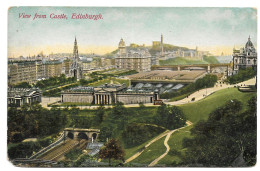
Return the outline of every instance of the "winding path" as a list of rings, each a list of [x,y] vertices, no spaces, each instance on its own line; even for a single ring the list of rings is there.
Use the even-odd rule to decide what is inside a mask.
[[[170,131],[167,135],[164,141],[164,146],[165,144],[166,149],[165,153],[164,153],[160,156],[157,158],[147,166],[151,167],[154,166],[163,158],[167,155],[170,150],[170,148],[168,144],[168,141],[170,137],[172,134],[173,133],[182,129],[186,127],[191,125],[193,123],[189,121],[186,122],[187,125],[183,127],[173,130]]]
[[[144,149],[136,153],[132,156],[129,158],[124,162],[125,164],[130,162],[136,158],[143,153],[143,151],[153,143],[165,136],[168,135],[169,131],[170,130],[167,130],[152,140],[147,144],[146,144]]]
[[[189,121],[186,121],[186,123],[187,125],[183,127],[173,130],[167,130],[152,140],[147,144],[146,144],[144,149],[136,153],[125,161],[124,164],[131,162],[133,160],[142,154],[147,147],[148,147],[153,143],[165,136],[166,136],[165,141],[164,139],[164,144],[166,147],[166,152],[162,155],[156,159],[150,164],[147,166],[153,166],[166,155],[167,155],[170,149],[169,145],[167,143],[172,133],[174,133],[174,132],[184,128],[191,125],[193,123]]]

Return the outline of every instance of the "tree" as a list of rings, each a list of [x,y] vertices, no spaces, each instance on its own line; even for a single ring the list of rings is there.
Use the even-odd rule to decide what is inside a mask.
[[[101,124],[103,121],[104,116],[105,112],[105,109],[103,105],[100,105],[96,111],[95,114],[96,120],[98,124]]]
[[[127,124],[128,120],[127,115],[128,117],[128,111],[124,106],[122,102],[117,102],[112,109],[110,114],[109,117],[112,117],[110,119],[118,122],[119,120],[118,129],[124,130],[122,129],[124,129],[126,124]]]
[[[168,129],[176,129],[181,127],[185,125],[186,121],[186,118],[182,111],[177,107],[176,106],[172,106],[164,104],[157,108],[156,118],[155,122],[159,125],[160,125]]]
[[[16,88],[31,88],[32,86],[27,82],[23,82],[19,83],[13,86]]]
[[[79,108],[74,107],[69,110],[70,117],[72,121],[73,127],[77,126],[79,121],[80,120],[78,120]]]
[[[187,149],[185,156],[185,162],[192,165],[201,164],[205,166],[216,166],[220,167],[235,166],[251,166],[255,165],[256,161],[256,103],[255,98],[248,101],[248,110],[242,113],[242,103],[236,100],[232,100],[227,103],[222,107],[217,109],[210,114],[208,121],[201,121],[195,125],[191,132],[193,138],[185,139],[183,141],[183,147]],[[239,158],[243,161],[238,164],[233,161]]]
[[[139,145],[145,142],[159,134],[166,130],[160,127],[148,124],[136,123],[129,123],[125,129],[122,133],[122,138],[124,143],[124,147],[131,147]]]
[[[108,159],[109,161],[109,166],[111,166],[111,159],[120,160],[122,160],[124,163],[124,157],[125,153],[123,148],[121,146],[118,140],[114,139],[111,139],[110,141],[106,143],[104,147],[102,148],[101,149],[99,153],[99,158],[104,159]]]

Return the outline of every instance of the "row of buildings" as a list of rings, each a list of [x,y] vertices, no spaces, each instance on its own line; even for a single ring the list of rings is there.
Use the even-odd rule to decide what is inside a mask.
[[[43,54],[34,57],[15,59],[9,60],[8,65],[8,80],[9,84],[16,84],[22,82],[26,82],[33,83],[39,80],[61,75],[64,74],[69,77],[76,76],[78,79],[83,78],[83,73],[88,71],[102,68],[105,69],[116,68],[130,70],[135,70],[139,72],[145,72],[150,71],[153,65],[159,65],[159,59],[163,60],[179,56],[186,57],[197,57],[202,58],[202,56],[206,55],[206,52],[198,51],[198,49],[194,50],[184,51],[180,50],[176,51],[164,51],[163,42],[163,35],[161,35],[161,42],[154,41],[152,46],[157,46],[157,45],[161,47],[161,52],[155,55],[151,55],[148,48],[143,45],[140,46],[132,43],[128,49],[123,39],[120,40],[118,47],[118,52],[115,56],[115,58],[104,58],[106,57],[92,58],[80,57],[78,51],[78,47],[76,38],[75,37],[73,52],[72,56],[68,57],[65,56],[63,57],[52,54],[47,58],[43,58]]]
[[[18,83],[23,82],[33,83],[43,78],[47,78],[55,76],[60,76],[62,72],[63,65],[61,61],[55,60],[51,61],[33,60],[27,60],[19,61],[21,60],[17,60],[13,61],[9,61],[8,64],[8,83],[9,85],[13,85]]]

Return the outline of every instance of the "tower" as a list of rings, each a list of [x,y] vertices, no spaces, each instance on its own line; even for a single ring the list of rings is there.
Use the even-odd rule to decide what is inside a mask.
[[[119,50],[119,53],[120,57],[125,57],[126,55],[126,48],[124,40],[121,38],[121,39],[118,46]]]
[[[73,52],[73,62],[70,68],[70,75],[71,77],[75,77],[78,81],[82,78],[82,70],[83,72],[82,66],[79,59],[78,48],[76,37],[75,38]]]
[[[76,37],[75,38],[74,44],[73,55],[73,60],[78,62],[79,60],[78,49]]]
[[[164,56],[163,41],[163,35],[161,33],[161,56]]]

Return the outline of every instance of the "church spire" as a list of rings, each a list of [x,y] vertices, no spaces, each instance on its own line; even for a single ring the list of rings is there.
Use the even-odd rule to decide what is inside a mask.
[[[74,45],[73,54],[74,60],[78,60],[79,56],[78,55],[78,49],[76,36],[75,35],[75,40]]]

